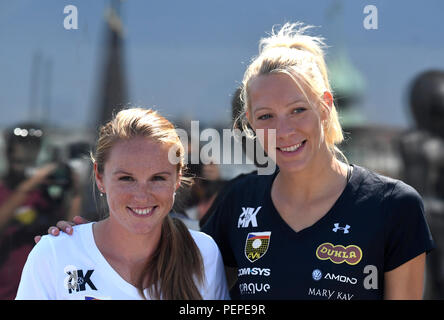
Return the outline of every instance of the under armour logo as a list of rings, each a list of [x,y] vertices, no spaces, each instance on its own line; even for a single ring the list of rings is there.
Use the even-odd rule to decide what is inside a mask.
[[[255,208],[257,209],[251,208],[247,207],[249,208],[242,208],[242,213],[239,217],[238,224],[238,228],[243,227],[243,228],[247,228],[250,224],[251,223],[253,228],[258,226],[256,216],[261,207]]]
[[[335,223],[333,228],[332,231],[337,232],[338,230],[342,230],[344,234],[348,234],[349,232],[350,227],[347,223],[345,227],[341,227],[340,228],[339,223]]]

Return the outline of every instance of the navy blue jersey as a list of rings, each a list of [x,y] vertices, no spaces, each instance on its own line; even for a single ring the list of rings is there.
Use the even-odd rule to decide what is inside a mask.
[[[343,192],[330,210],[312,226],[296,232],[283,220],[272,203],[271,188],[277,173],[269,176],[249,175],[236,180],[221,196],[212,209],[211,215],[203,230],[214,238],[220,249],[226,266],[237,268],[238,279],[231,293],[233,299],[328,299],[332,300],[383,299],[384,273],[394,269],[422,253],[431,251],[434,245],[425,217],[421,197],[413,188],[401,181],[379,175],[361,167],[354,165],[353,173]]]

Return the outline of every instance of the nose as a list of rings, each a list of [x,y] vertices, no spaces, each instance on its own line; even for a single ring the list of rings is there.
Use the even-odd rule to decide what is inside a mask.
[[[285,118],[281,118],[280,120],[279,118],[276,124],[276,139],[279,140],[284,140],[290,137],[295,131],[296,130],[289,120]]]
[[[153,190],[152,186],[148,183],[137,183],[137,184],[133,193],[134,200],[143,203],[147,202],[151,198],[153,194]]]

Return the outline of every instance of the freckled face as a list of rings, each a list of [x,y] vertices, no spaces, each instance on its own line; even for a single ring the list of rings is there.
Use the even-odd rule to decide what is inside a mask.
[[[97,186],[105,191],[110,215],[110,221],[116,222],[132,233],[139,234],[145,234],[161,230],[162,222],[173,206],[174,198],[173,194],[179,186],[180,180],[177,171],[177,165],[171,164],[168,159],[169,145],[161,144],[148,138],[137,137],[129,140],[117,142],[112,148],[105,164],[103,174],[98,174],[95,166]]]
[[[276,152],[275,160],[281,171],[299,171],[304,169],[318,157],[322,156],[320,150],[325,150],[325,142],[323,138],[320,114],[308,102],[305,96],[292,79],[287,74],[277,74],[260,75],[251,80],[248,88],[250,107],[248,118],[254,130],[263,129],[265,134],[264,149],[275,148]],[[275,143],[266,138],[269,129],[276,129]],[[272,134],[269,138],[275,138]]]

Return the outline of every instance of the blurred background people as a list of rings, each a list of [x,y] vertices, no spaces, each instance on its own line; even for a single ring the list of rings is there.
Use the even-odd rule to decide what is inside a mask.
[[[399,148],[403,161],[402,175],[404,180],[416,188],[423,198],[427,219],[436,244],[436,250],[427,256],[427,272],[425,294],[425,299],[444,299],[444,70],[428,70],[417,75],[412,82],[409,92],[409,111],[413,115],[415,126],[400,138]]]
[[[18,286],[22,269],[28,255],[34,244],[33,237],[47,230],[48,226],[63,218],[71,219],[76,215],[80,214],[81,198],[77,185],[78,181],[71,167],[55,158],[53,162],[37,167],[37,159],[41,150],[44,132],[38,125],[31,123],[20,123],[5,131],[4,137],[5,143],[5,156],[7,164],[7,169],[0,182],[0,299],[14,299]]]
[[[188,186],[183,186],[178,190],[174,206],[170,215],[181,219],[186,224],[188,228],[199,231],[202,225],[202,220],[219,192],[224,185],[225,181],[221,176],[219,165],[212,162],[205,164],[199,158],[199,163],[196,164],[191,162],[191,155],[194,150],[190,140],[188,143],[188,159],[184,175],[192,180],[192,184]],[[196,151],[200,154],[200,150]]]

